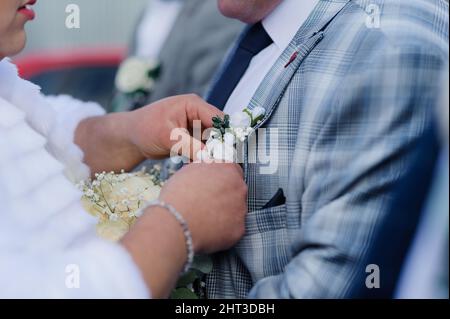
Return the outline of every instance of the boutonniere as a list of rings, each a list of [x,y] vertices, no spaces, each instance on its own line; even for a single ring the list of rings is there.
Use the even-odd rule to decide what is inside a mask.
[[[205,162],[212,161],[236,162],[236,148],[240,145],[245,142],[247,138],[251,135],[254,130],[254,128],[264,117],[266,112],[264,108],[260,107],[257,107],[251,110],[247,108],[240,112],[222,117],[217,116],[212,119],[213,125],[209,138],[206,143],[206,148],[197,154],[198,159]]]
[[[131,57],[124,61],[120,66],[115,79],[116,89],[129,100],[133,107],[144,105],[150,94],[153,90],[155,84],[161,73],[161,64],[155,60],[145,58]]]

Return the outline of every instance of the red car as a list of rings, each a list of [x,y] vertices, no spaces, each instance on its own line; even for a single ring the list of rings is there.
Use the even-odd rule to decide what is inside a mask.
[[[31,54],[18,58],[14,61],[18,66],[21,76],[40,86],[44,94],[50,95],[67,94],[84,101],[95,101],[99,103],[109,112],[112,98],[115,92],[115,88],[114,81],[118,66],[122,62],[126,55],[126,50],[123,48],[103,48],[101,49],[80,49],[68,51],[54,52],[44,52],[36,54]]]

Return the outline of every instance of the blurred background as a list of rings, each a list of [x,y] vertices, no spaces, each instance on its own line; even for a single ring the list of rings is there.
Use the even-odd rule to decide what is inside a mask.
[[[118,0],[39,0],[35,7],[37,15],[37,19],[31,23],[27,24],[27,32],[29,35],[27,46],[22,55],[46,50],[59,49],[67,49],[83,47],[102,47],[106,46],[115,47],[125,47],[131,37],[136,22],[149,0],[134,0],[130,1]],[[81,11],[81,29],[66,29],[65,24],[67,15],[65,9],[70,4],[77,4]]]
[[[245,25],[235,20],[226,18],[219,12],[216,0],[39,0],[34,8],[38,17],[32,22],[27,24],[26,29],[28,37],[26,49],[14,59],[21,76],[40,86],[44,94],[49,95],[67,94],[79,100],[97,102],[104,107],[107,112],[114,112],[128,110],[143,106],[168,96],[189,93],[204,95],[212,78],[229,48]],[[136,56],[146,64],[152,61],[160,66],[163,72],[155,72],[157,76],[156,83],[150,92],[140,93],[121,92],[115,84],[116,75],[123,62]],[[67,24],[76,13],[79,17],[79,28],[72,28]],[[181,51],[185,58],[174,63]]]
[[[41,0],[34,6],[38,17],[31,23],[27,24],[28,41],[25,50],[14,59],[22,76],[41,86],[44,94],[68,94],[82,100],[92,100],[98,102],[108,110],[114,90],[114,80],[118,66],[127,54],[127,49],[132,38],[137,21],[144,10],[148,0],[135,0],[131,1],[115,0]],[[66,9],[69,4],[79,5],[80,13],[80,29],[70,29],[66,27],[67,16]]]

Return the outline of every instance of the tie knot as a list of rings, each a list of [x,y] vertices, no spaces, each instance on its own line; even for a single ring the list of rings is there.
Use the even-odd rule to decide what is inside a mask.
[[[256,55],[273,43],[273,41],[269,35],[264,28],[260,21],[249,28],[247,32],[241,41],[239,46],[243,49],[248,51],[254,55]]]

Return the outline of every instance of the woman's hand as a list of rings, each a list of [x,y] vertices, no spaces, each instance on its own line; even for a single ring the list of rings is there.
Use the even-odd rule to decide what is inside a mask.
[[[147,158],[157,159],[169,157],[174,144],[181,145],[185,155],[193,159],[198,150],[202,148],[202,143],[192,137],[193,121],[200,121],[203,129],[210,128],[212,124],[212,117],[222,115],[221,111],[210,105],[197,96],[193,95],[181,95],[162,100],[132,112],[110,114],[105,116],[90,118],[81,122],[77,129],[75,141],[84,151],[85,161],[90,167],[92,172],[130,170]],[[171,139],[172,132],[174,135],[175,139]],[[179,137],[177,133],[182,133]]]
[[[199,97],[195,95],[182,95],[164,99],[129,114],[134,118],[130,123],[130,140],[140,151],[145,158],[159,159],[168,157],[174,144],[181,144],[184,155],[193,160],[198,151],[202,149],[201,136],[193,136],[193,129],[194,121],[201,125],[197,134],[201,134],[203,130],[212,127],[212,118],[218,115],[222,115],[222,112]],[[179,150],[174,150],[180,155]]]
[[[234,245],[244,234],[245,226],[245,217],[247,210],[247,188],[244,182],[240,166],[233,164],[191,164],[178,172],[164,185],[160,198],[177,209],[186,219],[193,237],[195,252],[200,253],[210,253],[227,249]],[[141,271],[146,282],[150,288],[154,298],[166,298],[176,282],[187,257],[186,243],[181,226],[170,213],[159,207],[149,209],[138,221],[121,242],[128,250]]]
[[[163,201],[175,207],[186,219],[192,233],[196,253],[212,253],[230,248],[243,236],[245,227],[244,221],[247,210],[247,186],[244,181],[241,167],[236,164],[192,164],[182,168],[164,185],[160,197]]]

